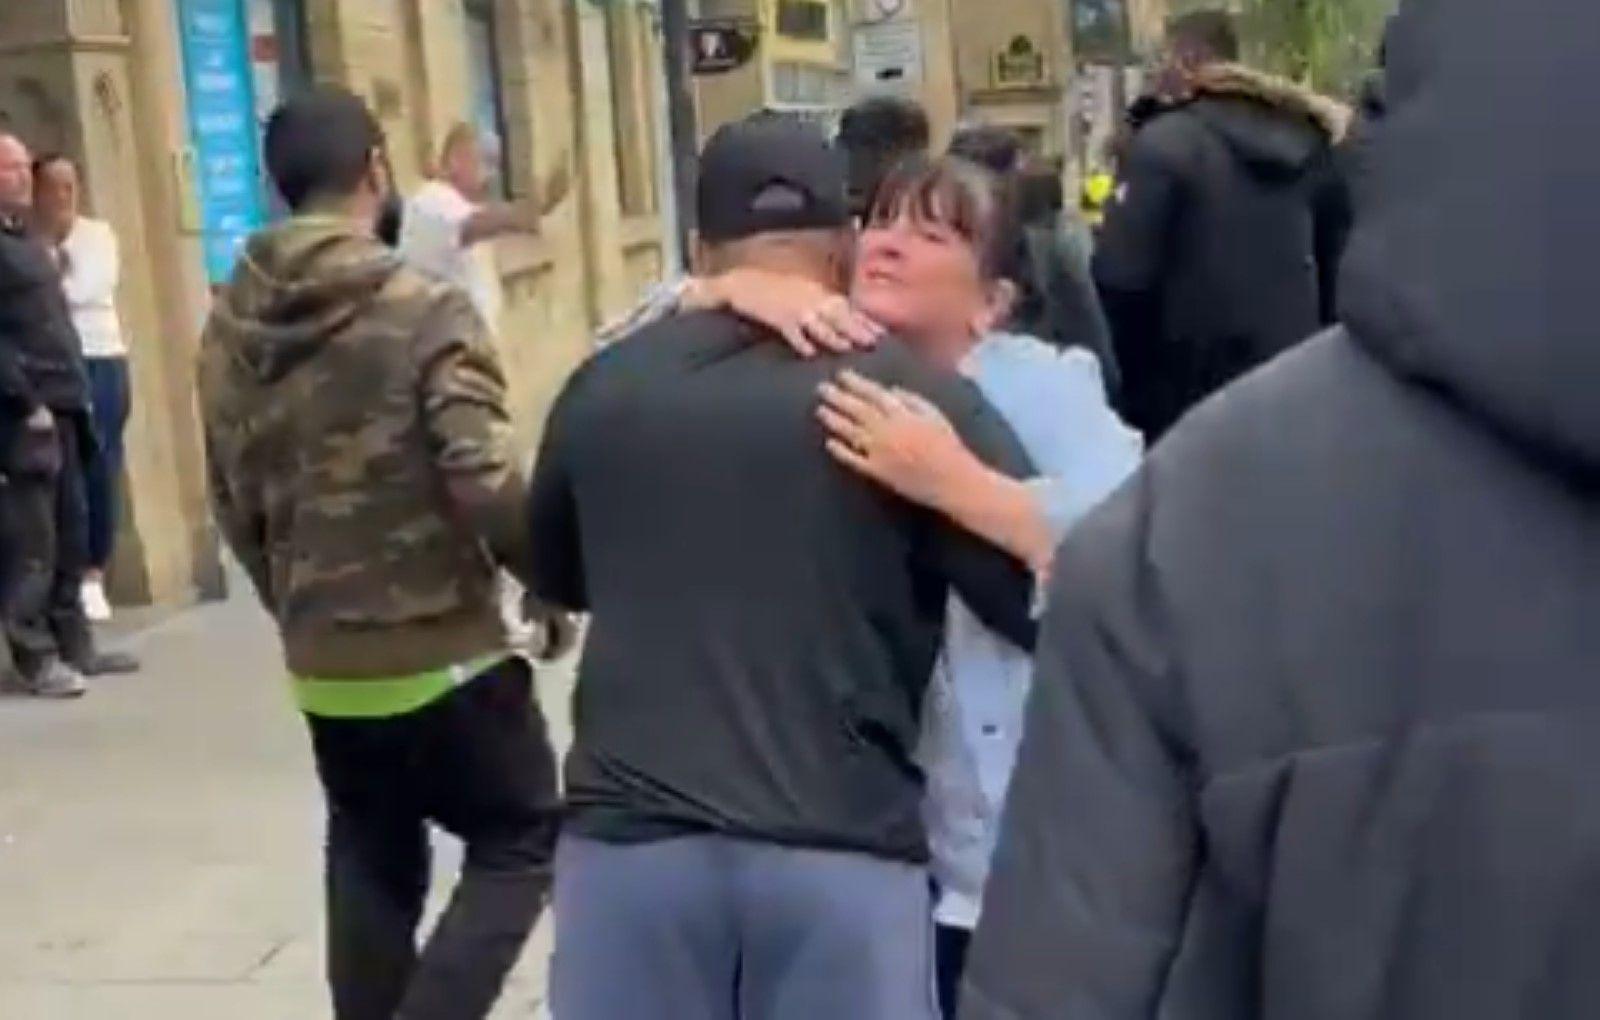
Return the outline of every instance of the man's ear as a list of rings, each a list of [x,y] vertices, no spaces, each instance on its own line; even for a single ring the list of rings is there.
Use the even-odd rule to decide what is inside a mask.
[[[373,193],[381,200],[390,194],[396,187],[386,159],[381,149],[373,148],[368,154],[367,179]]]
[[[975,317],[972,326],[975,335],[981,337],[997,329],[1011,317],[1018,295],[1018,289],[1012,281],[1005,279],[999,279],[987,285],[984,304]]]

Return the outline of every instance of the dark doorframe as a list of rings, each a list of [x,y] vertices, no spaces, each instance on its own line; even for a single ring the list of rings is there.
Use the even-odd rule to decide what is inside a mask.
[[[315,80],[304,0],[272,0],[274,26],[279,48],[280,91],[285,98],[311,86]]]

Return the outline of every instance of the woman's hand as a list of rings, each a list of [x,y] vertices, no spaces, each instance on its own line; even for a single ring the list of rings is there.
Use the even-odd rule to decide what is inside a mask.
[[[836,460],[911,501],[937,511],[964,529],[1012,555],[1041,578],[1047,577],[1056,543],[1047,517],[1028,484],[995,472],[972,453],[939,410],[918,395],[883,386],[848,370],[836,382],[822,384],[818,416],[829,433],[827,449]]]
[[[821,403],[816,413],[829,434],[827,450],[836,460],[915,503],[942,510],[951,503],[953,492],[984,467],[967,448],[943,413],[921,397],[902,390],[892,390],[848,370],[820,388]]]
[[[884,333],[881,327],[854,309],[846,298],[806,278],[748,268],[731,270],[718,276],[696,279],[684,296],[684,307],[694,309],[724,308],[773,330],[801,357],[811,358],[821,352],[844,353],[873,347]]]

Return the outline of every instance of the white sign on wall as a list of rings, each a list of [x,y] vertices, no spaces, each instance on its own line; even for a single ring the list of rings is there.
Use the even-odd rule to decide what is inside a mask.
[[[894,19],[855,27],[853,34],[854,68],[857,84],[865,89],[890,90],[913,87],[920,83],[923,73],[923,49],[920,23],[914,20]]]

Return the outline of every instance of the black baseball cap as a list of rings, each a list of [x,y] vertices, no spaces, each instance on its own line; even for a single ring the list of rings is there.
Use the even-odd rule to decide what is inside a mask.
[[[699,234],[711,243],[733,241],[767,232],[806,229],[846,228],[851,222],[846,196],[846,167],[842,155],[832,146],[820,128],[792,116],[764,112],[720,128],[706,144],[700,158],[697,201]]]

